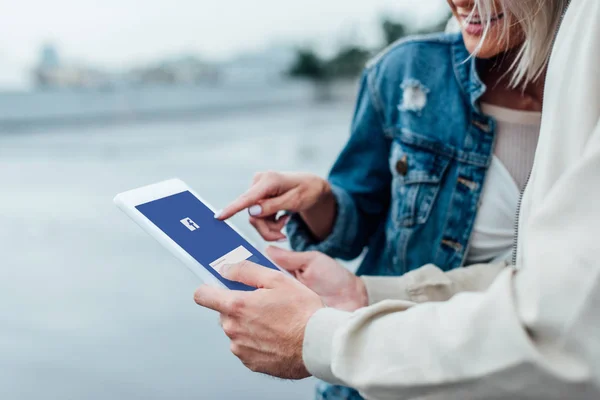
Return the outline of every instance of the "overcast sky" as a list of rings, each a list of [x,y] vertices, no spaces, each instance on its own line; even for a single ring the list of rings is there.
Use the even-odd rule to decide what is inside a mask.
[[[379,39],[376,23],[379,16],[387,14],[423,21],[442,8],[445,0],[185,0],[0,0],[0,86],[22,86],[27,80],[28,69],[35,63],[42,43],[51,42],[57,45],[63,58],[113,68],[122,68],[167,56],[182,53],[193,53],[216,59],[224,59],[241,52],[259,50],[274,44],[314,43],[326,48],[353,35],[372,45]]]

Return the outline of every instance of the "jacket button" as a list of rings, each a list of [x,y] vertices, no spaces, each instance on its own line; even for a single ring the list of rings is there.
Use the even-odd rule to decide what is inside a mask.
[[[403,158],[396,163],[396,170],[400,175],[404,176],[407,174],[408,170],[408,160],[406,155],[404,155]]]
[[[475,126],[484,132],[489,133],[491,132],[491,128],[489,124],[477,120],[473,120],[472,123]]]

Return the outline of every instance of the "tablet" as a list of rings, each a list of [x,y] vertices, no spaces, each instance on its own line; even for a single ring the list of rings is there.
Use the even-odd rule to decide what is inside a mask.
[[[114,200],[115,204],[148,233],[157,240],[181,261],[206,284],[237,290],[249,291],[256,289],[240,283],[228,280],[221,276],[220,271],[223,266],[247,260],[268,268],[281,271],[273,262],[260,252],[227,221],[220,221],[214,218],[215,210],[182,181],[178,179],[169,180],[118,194]]]

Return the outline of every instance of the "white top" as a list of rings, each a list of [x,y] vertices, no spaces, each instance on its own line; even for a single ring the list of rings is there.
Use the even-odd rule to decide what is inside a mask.
[[[312,316],[305,331],[303,353],[306,367],[316,378],[358,388],[366,398],[382,400],[411,399],[445,400],[450,399],[486,399],[579,400],[600,399],[600,259],[599,255],[600,221],[600,57],[600,2],[596,0],[572,0],[563,21],[548,67],[540,141],[531,179],[526,189],[521,209],[517,269],[504,269],[485,292],[457,294],[449,301],[421,304],[405,312],[406,302],[390,300],[350,313],[325,307]]]
[[[524,187],[532,167],[539,135],[539,131],[541,120],[541,113],[514,110],[486,104],[482,104],[482,112],[495,118],[497,126],[497,136],[493,159],[487,175],[475,224],[470,240],[470,244],[465,264],[469,265],[486,262],[496,262],[506,260],[510,260],[514,243],[515,227],[515,220],[521,191]]]
[[[483,103],[482,106],[482,112],[496,119],[497,131],[494,153],[501,161],[507,169],[521,191],[524,190],[525,185],[531,171],[538,141],[541,121],[541,112],[519,111],[491,105]]]

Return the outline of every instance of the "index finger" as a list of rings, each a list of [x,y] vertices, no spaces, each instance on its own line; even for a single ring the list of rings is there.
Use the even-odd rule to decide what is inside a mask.
[[[266,193],[267,187],[263,185],[258,184],[253,186],[246,192],[239,197],[231,203],[221,211],[214,216],[220,220],[225,220],[230,218],[241,211],[254,205],[260,200],[266,197]]]
[[[194,299],[197,304],[204,307],[218,312],[224,314],[229,314],[231,310],[229,310],[229,305],[233,303],[236,298],[239,294],[238,292],[226,289],[205,285],[203,285],[198,288],[194,294]]]

